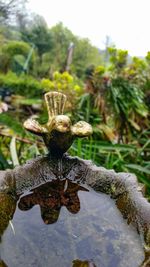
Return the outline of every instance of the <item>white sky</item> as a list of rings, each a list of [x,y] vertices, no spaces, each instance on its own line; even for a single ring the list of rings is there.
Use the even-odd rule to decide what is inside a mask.
[[[110,36],[117,48],[123,49],[127,49],[132,56],[145,56],[148,50],[150,52],[150,0],[28,0],[28,7],[34,12],[44,17],[49,27],[53,26],[60,21],[76,35],[89,38],[92,44],[100,48],[104,48],[104,43],[106,39],[106,35]]]

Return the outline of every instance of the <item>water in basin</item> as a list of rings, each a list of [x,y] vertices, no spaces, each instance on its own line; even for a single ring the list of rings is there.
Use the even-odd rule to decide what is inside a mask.
[[[40,186],[35,189],[20,196],[12,221],[12,226],[9,224],[2,237],[0,248],[1,250],[0,255],[3,261],[9,267],[71,267],[79,266],[82,261],[91,265],[81,265],[84,266],[109,267],[139,267],[144,259],[144,253],[139,235],[122,217],[113,200],[109,196],[102,193],[97,193],[91,189],[84,185],[80,186],[68,180],[61,181],[57,180]]]

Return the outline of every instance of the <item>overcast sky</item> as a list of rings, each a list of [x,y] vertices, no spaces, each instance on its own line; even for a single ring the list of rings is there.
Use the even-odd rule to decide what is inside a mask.
[[[150,52],[150,0],[28,0],[29,2],[28,7],[33,11],[43,16],[45,19],[49,27],[53,26],[60,21],[76,35],[89,38],[92,44],[93,44],[100,48],[104,48],[104,43],[107,35],[110,36],[117,48],[123,49],[127,49],[132,56],[145,56],[148,50]]]

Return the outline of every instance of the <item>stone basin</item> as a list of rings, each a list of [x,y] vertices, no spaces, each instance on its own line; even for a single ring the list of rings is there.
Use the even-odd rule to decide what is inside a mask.
[[[97,267],[130,267],[149,266],[150,226],[150,205],[144,197],[141,192],[135,175],[127,173],[116,173],[112,170],[106,170],[105,168],[96,166],[90,161],[86,161],[75,157],[71,157],[65,154],[61,160],[57,160],[48,156],[39,157],[29,161],[23,166],[18,166],[14,170],[0,171],[0,198],[1,204],[0,213],[0,233],[1,237],[0,250],[1,261],[0,266],[16,267],[31,266],[43,266],[78,267],[82,266]]]

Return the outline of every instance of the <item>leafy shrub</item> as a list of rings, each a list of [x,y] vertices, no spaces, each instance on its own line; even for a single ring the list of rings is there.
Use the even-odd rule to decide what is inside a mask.
[[[3,45],[1,50],[0,57],[0,69],[1,71],[7,73],[9,69],[10,70],[14,71],[16,68],[15,64],[17,64],[19,69],[23,65],[24,65],[27,58],[31,49],[30,45],[28,43],[20,41],[9,41],[7,44]],[[30,61],[29,67],[31,67],[33,63],[34,59],[34,55],[32,54]],[[20,59],[21,56],[21,61]],[[19,59],[18,57],[19,55]]]
[[[39,81],[38,81],[31,76],[27,75],[25,75],[17,76],[15,73],[9,72],[5,75],[6,74],[0,74],[0,87],[10,91],[11,92],[15,94],[20,94],[20,95],[33,97],[40,96],[42,93],[42,87]]]
[[[10,41],[8,44],[4,45],[3,49],[2,49],[4,53],[5,53],[12,57],[13,56],[17,54],[21,54],[25,56],[29,55],[28,54],[30,49],[30,45],[24,42],[20,41]]]
[[[68,109],[73,108],[75,104],[76,98],[77,97],[81,95],[83,91],[82,87],[82,83],[76,78],[75,78],[67,72],[65,72],[61,73],[57,71],[53,73],[53,76],[51,80],[47,79],[42,79],[41,83],[42,87],[45,91],[51,91],[49,90],[55,91],[59,91],[67,95],[67,99],[68,99],[67,105]]]

